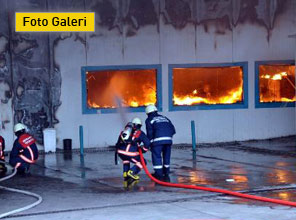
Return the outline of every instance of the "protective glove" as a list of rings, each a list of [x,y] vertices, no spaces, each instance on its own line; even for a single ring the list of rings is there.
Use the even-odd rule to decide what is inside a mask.
[[[138,147],[142,149],[143,154],[147,152],[148,151],[147,147],[146,149],[144,145],[142,145]]]
[[[23,155],[24,150],[22,148],[20,151],[19,149],[18,155]]]

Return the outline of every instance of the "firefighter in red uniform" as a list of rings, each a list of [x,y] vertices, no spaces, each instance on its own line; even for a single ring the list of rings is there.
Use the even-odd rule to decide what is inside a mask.
[[[130,178],[134,180],[139,180],[139,176],[137,175],[143,167],[140,161],[139,150],[140,147],[142,149],[143,153],[147,152],[149,148],[150,142],[148,138],[145,133],[141,131],[142,121],[138,118],[134,118],[131,123],[127,124],[124,131],[122,131],[120,135],[116,144],[117,152],[119,156],[123,162],[123,176],[125,179]],[[136,164],[130,169],[130,162]],[[139,145],[143,142],[143,146]]]
[[[0,165],[0,175],[1,175],[5,174],[7,170],[5,166],[5,157],[4,153],[5,147],[5,142],[4,138],[0,135],[0,162],[1,160]]]
[[[38,158],[38,150],[36,145],[35,140],[30,134],[26,133],[26,129],[25,125],[19,123],[14,126],[14,132],[17,137],[17,138],[14,143],[10,155],[9,164],[18,169],[18,173],[28,173],[31,164],[35,163]]]

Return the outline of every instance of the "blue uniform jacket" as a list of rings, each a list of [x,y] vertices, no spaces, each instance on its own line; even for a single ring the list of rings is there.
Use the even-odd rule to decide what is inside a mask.
[[[30,163],[34,163],[38,158],[38,149],[35,143],[36,142],[34,138],[30,135],[25,133],[26,134],[23,134],[14,141],[13,147],[10,154],[10,161],[12,162],[14,159],[19,158],[23,159],[25,162]]]
[[[153,112],[149,114],[148,113],[148,118],[145,120],[147,135],[151,142],[152,146],[160,145],[165,144],[172,144],[172,138],[175,133],[176,133],[175,128],[171,121],[166,117],[157,113],[158,112]]]
[[[116,144],[117,152],[118,154],[122,154],[128,156],[138,156],[139,154],[139,146],[143,151],[143,153],[147,152],[149,148],[150,144],[150,142],[148,138],[144,132],[140,130],[135,130],[137,131],[134,131],[130,138],[126,141],[123,141],[120,134]],[[145,145],[141,146],[139,145],[142,143]]]

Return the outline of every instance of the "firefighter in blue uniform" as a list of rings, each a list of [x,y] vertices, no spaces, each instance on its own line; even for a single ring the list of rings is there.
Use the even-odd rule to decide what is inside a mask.
[[[29,171],[30,165],[31,164],[35,163],[38,158],[39,153],[36,145],[35,140],[30,134],[26,133],[26,129],[25,125],[19,123],[14,126],[14,132],[17,137],[17,138],[14,142],[12,150],[11,150],[9,162],[11,166],[15,167],[18,171],[18,173],[22,173],[21,174],[30,172]]]
[[[0,162],[1,160],[0,167],[0,175],[4,175],[6,173],[7,169],[5,165],[5,157],[4,153],[5,147],[5,140],[0,134]]]
[[[166,117],[162,115],[158,114],[157,108],[153,105],[148,105],[145,110],[148,117],[145,122],[146,126],[147,135],[150,140],[151,144],[152,159],[153,167],[155,172],[153,176],[158,179],[162,179],[169,182],[170,162],[171,150],[172,142],[172,138],[175,133],[175,128],[171,121]]]
[[[139,118],[134,118],[131,123],[127,124],[124,131],[122,131],[120,135],[116,144],[117,153],[123,162],[123,176],[125,179],[130,178],[134,180],[139,180],[139,176],[137,175],[143,167],[140,161],[139,148],[142,148],[143,153],[147,152],[149,148],[150,142],[145,133],[141,129],[142,123]],[[130,166],[131,162],[135,164],[131,169]],[[139,144],[143,143],[143,145]]]

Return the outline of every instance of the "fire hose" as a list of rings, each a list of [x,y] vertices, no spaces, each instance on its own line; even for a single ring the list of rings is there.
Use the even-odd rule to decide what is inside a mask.
[[[243,198],[265,202],[268,202],[287,206],[291,206],[296,207],[296,202],[287,201],[278,199],[275,199],[258,196],[242,193],[237,192],[233,191],[215,188],[207,187],[192,185],[181,184],[165,182],[159,180],[152,176],[147,167],[144,161],[142,150],[139,147],[139,150],[141,162],[146,173],[152,181],[156,182],[157,184],[169,187],[192,189],[206,191],[220,193]]]
[[[1,189],[9,191],[23,194],[34,197],[38,199],[37,201],[31,204],[14,210],[4,213],[0,214],[0,218],[3,218],[13,214],[27,210],[36,206],[42,202],[42,197],[37,194],[33,193],[28,191],[11,188],[2,186],[0,186],[0,190]],[[13,173],[5,177],[1,178],[0,177],[0,182],[4,181],[5,180],[9,179],[16,175],[17,171],[18,170],[12,167],[13,171]],[[5,162],[0,161],[0,163],[5,164]]]

